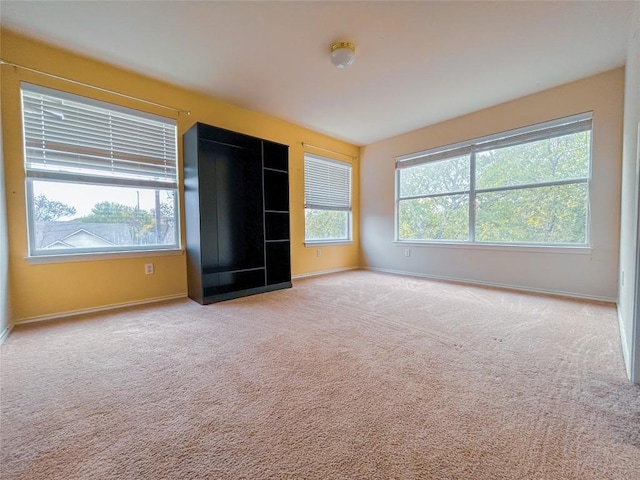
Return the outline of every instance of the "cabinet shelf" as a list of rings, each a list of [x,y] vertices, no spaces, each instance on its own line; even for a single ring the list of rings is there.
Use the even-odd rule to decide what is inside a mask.
[[[278,169],[274,168],[264,167],[264,170],[268,171],[277,172],[285,174],[287,174],[289,173],[285,170]]]
[[[202,272],[203,275],[213,274],[226,273],[238,273],[258,271],[264,271],[266,267],[260,267],[241,269],[232,269],[220,267],[221,268],[216,268],[210,269],[204,268]]]

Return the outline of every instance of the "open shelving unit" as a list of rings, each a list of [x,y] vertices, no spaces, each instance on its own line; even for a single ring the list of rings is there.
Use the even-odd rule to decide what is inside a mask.
[[[202,304],[206,304],[283,288],[291,287],[288,159],[288,146],[197,122],[183,136],[184,151],[185,203],[189,297]]]

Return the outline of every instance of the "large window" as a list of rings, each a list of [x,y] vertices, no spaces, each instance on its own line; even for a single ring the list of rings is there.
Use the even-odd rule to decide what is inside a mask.
[[[305,175],[305,242],[310,243],[351,241],[351,195],[352,185],[351,178],[352,168],[351,164],[337,161],[305,153],[304,171]]]
[[[33,85],[22,84],[22,101],[29,243],[29,256],[167,249],[177,248],[179,244],[177,207],[176,124],[173,120]]]
[[[397,240],[402,241],[435,241],[481,243],[557,245],[587,245],[589,241],[589,190],[592,122],[590,113],[558,120],[463,143],[396,158],[397,192]]]

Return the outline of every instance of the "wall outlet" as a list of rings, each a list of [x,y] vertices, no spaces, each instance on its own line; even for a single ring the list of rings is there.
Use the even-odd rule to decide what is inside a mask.
[[[623,287],[624,286],[625,278],[625,274],[624,270],[622,270],[621,275],[621,285],[619,286]]]
[[[148,275],[154,274],[154,264],[152,263],[148,263],[146,264],[145,265],[145,274]]]
[[[404,251],[404,256],[406,257],[410,257],[411,253],[411,252],[409,248],[406,248]]]
[[[321,249],[317,249],[316,251],[316,255],[317,257],[321,257]]]

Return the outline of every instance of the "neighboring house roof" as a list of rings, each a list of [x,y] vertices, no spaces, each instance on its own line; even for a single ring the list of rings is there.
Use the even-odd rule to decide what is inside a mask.
[[[62,248],[86,248],[103,246],[130,245],[134,243],[128,225],[123,223],[86,223],[74,220],[70,221],[36,222],[35,229],[35,244],[37,248],[47,249]]]
[[[44,248],[67,248],[71,247],[80,248],[103,246],[114,246],[116,244],[90,232],[83,228],[71,234],[60,240],[57,240],[51,244],[45,246]]]

